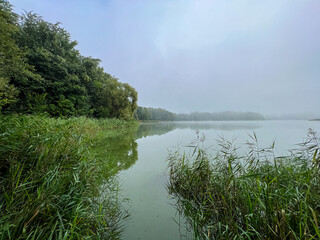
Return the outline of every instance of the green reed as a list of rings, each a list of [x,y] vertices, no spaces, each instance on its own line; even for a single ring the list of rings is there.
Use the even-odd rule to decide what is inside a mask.
[[[249,144],[249,153],[241,157],[232,143],[223,139],[218,141],[219,151],[212,157],[197,144],[193,144],[194,152],[190,157],[178,151],[169,154],[169,180],[167,186],[169,193],[176,201],[177,210],[182,214],[187,221],[193,233],[194,239],[320,239],[319,223],[320,203],[320,168],[319,139],[316,133],[310,130],[308,134],[308,139],[300,146],[299,150],[293,151],[290,155],[282,157],[274,157],[273,150],[274,144],[268,149],[262,149],[258,147],[256,134],[250,137],[254,140]]]
[[[113,135],[129,126],[135,124],[116,120],[94,120],[86,118],[56,119],[37,116],[0,116],[0,239],[118,239],[121,231],[121,220],[127,217],[127,213],[121,206],[121,201],[119,197],[117,180],[113,170],[106,160],[96,154],[94,150],[95,145],[100,142],[108,135]]]

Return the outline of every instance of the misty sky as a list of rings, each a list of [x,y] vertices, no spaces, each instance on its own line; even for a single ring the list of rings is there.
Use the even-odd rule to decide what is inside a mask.
[[[142,106],[159,107],[175,112],[183,112],[202,111],[213,112],[229,110],[240,111],[255,111],[264,114],[312,113],[320,115],[320,0],[134,0],[11,0],[15,12],[20,14],[23,10],[36,12],[50,22],[62,22],[62,25],[78,43],[77,47],[83,55],[101,59],[105,71],[132,85],[139,93],[138,104]]]

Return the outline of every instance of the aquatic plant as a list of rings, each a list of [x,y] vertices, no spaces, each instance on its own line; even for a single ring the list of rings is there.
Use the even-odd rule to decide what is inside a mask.
[[[202,148],[199,141],[193,144],[194,152],[190,155],[177,151],[169,154],[168,160],[169,166],[169,179],[167,184],[168,192],[176,201],[176,208],[184,217],[188,223],[195,239],[320,239],[319,223],[320,204],[320,169],[319,138],[315,132],[309,129],[308,138],[300,146],[298,150],[294,150],[289,156],[275,157],[273,153],[274,143],[267,149],[259,149],[256,134],[251,135],[252,141],[248,143],[249,149],[248,153],[243,156],[239,155],[232,141],[221,139],[217,142],[219,149],[215,155],[209,156],[208,152]]]
[[[94,149],[98,142],[102,141],[106,135],[112,135],[126,127],[133,124],[118,120],[95,120],[86,118],[56,119],[37,116],[0,116],[0,239],[118,239],[121,231],[121,221],[127,217],[127,213],[122,207],[119,196],[117,179],[109,162],[98,156]]]

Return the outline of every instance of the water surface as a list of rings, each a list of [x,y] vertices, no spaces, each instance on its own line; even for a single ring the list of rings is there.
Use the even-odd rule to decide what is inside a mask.
[[[236,145],[240,147],[239,151],[245,152],[247,150],[246,141],[250,139],[248,135],[255,132],[258,138],[259,147],[269,147],[274,140],[276,144],[275,154],[280,156],[288,153],[288,150],[297,148],[297,144],[305,140],[309,127],[320,133],[320,122],[312,121],[222,121],[220,122],[175,122],[145,123],[141,124],[136,134],[136,140],[130,143],[130,147],[125,155],[131,156],[130,164],[124,164],[122,159],[121,163],[125,165],[124,170],[120,174],[121,188],[124,195],[130,199],[130,206],[131,218],[125,222],[125,226],[122,238],[126,240],[134,240],[136,239],[147,240],[151,239],[156,240],[161,239],[171,240],[192,238],[184,229],[179,227],[175,221],[179,221],[179,217],[169,198],[165,187],[167,176],[166,174],[167,166],[166,158],[169,151],[174,151],[178,147],[183,151],[188,151],[187,145],[196,138],[196,131],[199,130],[200,136],[205,135],[205,145],[210,146],[210,151],[214,152],[217,147],[216,141],[219,137],[223,137],[229,140],[235,139]]]

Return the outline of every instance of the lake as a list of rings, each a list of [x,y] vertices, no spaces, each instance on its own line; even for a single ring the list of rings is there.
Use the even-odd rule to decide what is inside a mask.
[[[131,149],[125,154],[130,157],[130,165],[126,166],[119,174],[121,185],[122,195],[130,199],[128,206],[131,213],[131,218],[124,223],[124,230],[122,235],[122,239],[129,240],[141,239],[166,240],[186,239],[191,238],[190,234],[176,223],[184,220],[180,219],[166,190],[167,171],[167,164],[166,159],[168,155],[168,151],[174,151],[179,147],[180,151],[191,151],[186,146],[195,139],[197,130],[199,130],[199,136],[205,136],[204,145],[213,153],[217,148],[217,144],[216,140],[222,137],[228,140],[235,139],[235,144],[240,147],[239,152],[244,153],[247,151],[246,141],[250,140],[249,134],[255,132],[258,138],[259,147],[269,147],[275,140],[275,155],[279,156],[290,153],[287,151],[299,147],[295,144],[301,143],[306,138],[309,127],[320,133],[320,121],[282,121],[245,121],[189,122],[176,122],[142,123],[136,133],[134,143],[130,143],[130,146],[134,146],[134,154]],[[125,159],[121,159],[122,164]]]

